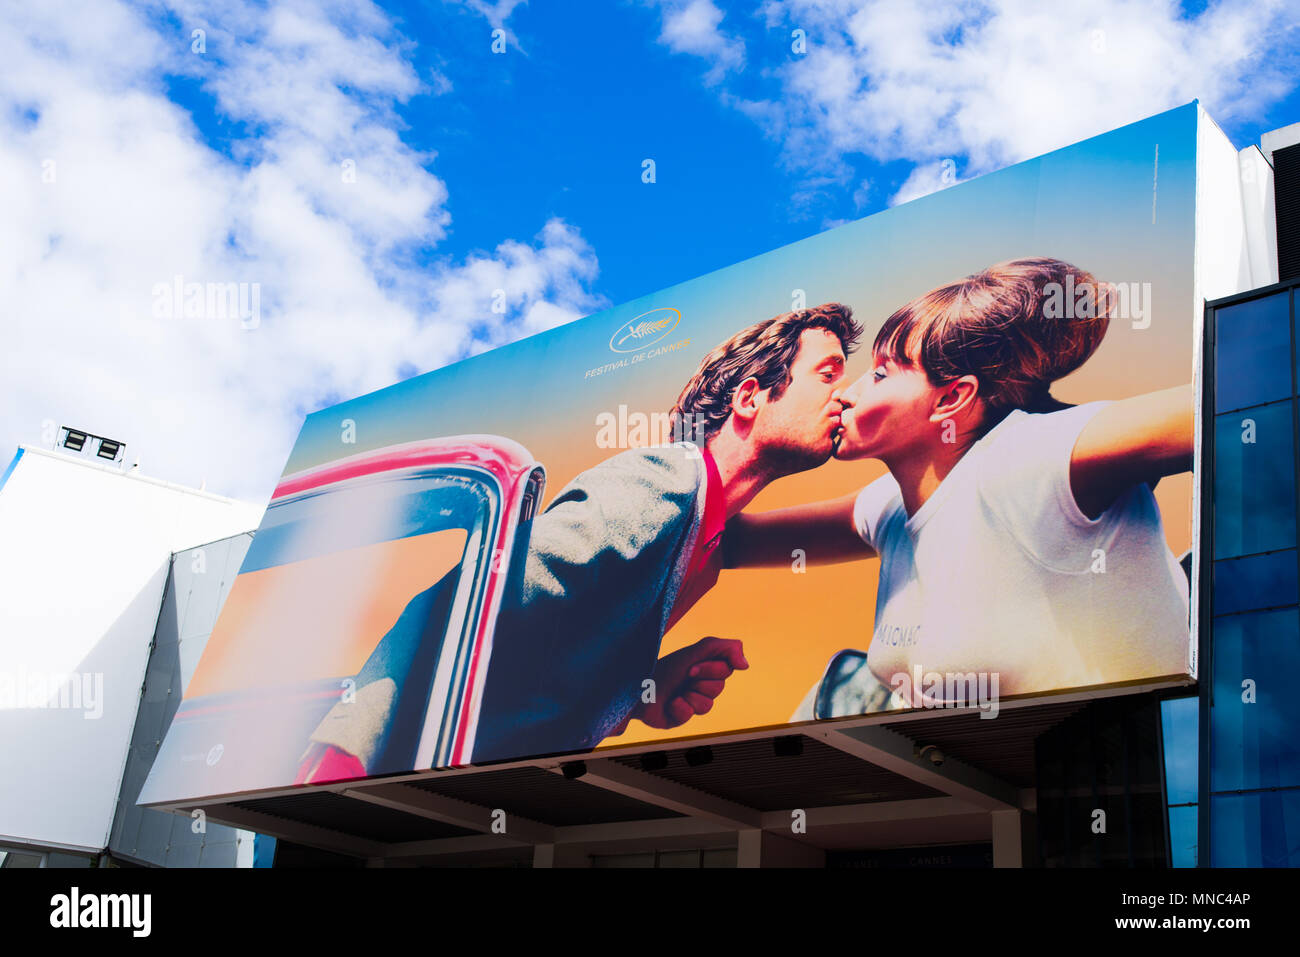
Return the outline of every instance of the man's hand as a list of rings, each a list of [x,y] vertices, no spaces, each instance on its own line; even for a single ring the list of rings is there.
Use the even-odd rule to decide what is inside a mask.
[[[714,700],[722,691],[726,679],[735,671],[749,668],[740,640],[706,637],[693,644],[659,659],[654,674],[656,701],[650,704],[642,703],[630,714],[651,727],[665,729],[679,726],[694,716],[711,710]]]

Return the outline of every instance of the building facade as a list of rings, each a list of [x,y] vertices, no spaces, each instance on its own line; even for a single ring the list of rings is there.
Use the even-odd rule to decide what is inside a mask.
[[[1300,284],[1296,204],[1300,125],[1265,137],[1263,148],[1235,149],[1203,119],[1197,170],[1195,295],[1205,318],[1196,335],[1202,403],[1198,419],[1199,536],[1183,563],[1194,596],[1195,680],[1138,682],[1007,700],[991,722],[976,709],[920,710],[650,741],[612,751],[542,755],[174,802],[167,808],[139,806],[141,790],[257,533],[255,516],[213,535],[194,529],[170,538],[149,582],[148,600],[125,651],[139,693],[119,721],[121,742],[102,840],[61,841],[59,820],[19,828],[17,810],[0,810],[0,866],[66,862],[53,856],[75,846],[78,860],[144,866],[415,867],[1094,867],[1293,866],[1300,862],[1300,752],[1293,738],[1300,709],[1284,684],[1289,665],[1300,663],[1300,342],[1295,323]],[[57,795],[68,783],[33,758],[21,769],[30,793]],[[35,484],[7,489],[0,480],[0,518],[33,505]]]

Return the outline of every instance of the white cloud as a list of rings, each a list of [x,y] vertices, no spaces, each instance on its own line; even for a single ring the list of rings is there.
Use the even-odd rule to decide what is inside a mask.
[[[909,175],[889,200],[889,206],[898,205],[943,189],[960,181],[956,175],[956,165],[954,160],[948,159],[919,165],[913,168]]]
[[[862,179],[854,191],[852,198],[855,208],[861,210],[867,206],[873,192],[873,183],[867,179]]]
[[[494,28],[504,28],[508,20],[516,8],[526,4],[527,0],[471,0],[455,0],[487,19]]]
[[[651,6],[656,6],[662,11],[662,28],[659,41],[674,52],[690,54],[707,59],[712,63],[705,80],[711,85],[720,82],[728,71],[743,69],[745,62],[745,47],[743,41],[728,35],[720,26],[725,14],[710,0],[650,0]]]
[[[8,393],[0,408],[0,448],[39,441],[45,419],[125,440],[147,473],[256,500],[270,492],[306,410],[390,384],[412,368],[422,372],[478,350],[581,316],[604,304],[588,290],[598,268],[593,251],[574,227],[554,219],[529,240],[503,239],[495,249],[458,261],[431,256],[449,226],[446,185],[426,168],[432,159],[402,142],[396,106],[425,89],[406,57],[407,43],[369,0],[253,4],[183,0],[147,13],[120,2],[3,5],[0,18],[0,176],[11,186],[0,226],[0,369]],[[160,316],[159,295],[178,275],[187,283],[258,283],[262,323],[245,330],[237,318]],[[216,151],[199,135],[197,118],[166,96],[166,77],[188,76],[213,97],[229,146]],[[191,30],[205,29],[205,53],[191,53]],[[505,290],[507,314],[492,312],[495,289]]]
[[[784,146],[784,157],[796,168],[835,177],[844,191],[852,188],[854,172],[845,159],[854,155],[880,162],[908,160],[922,167],[953,157],[971,176],[1036,155],[1197,98],[1221,121],[1256,115],[1296,86],[1300,7],[1292,0],[1219,0],[1188,20],[1175,0],[1002,0],[954,4],[940,0],[768,0],[760,10],[769,31],[786,34],[797,27],[807,34],[807,54],[790,54],[774,72],[775,89],[759,94],[750,89],[725,91],[724,100],[744,111]],[[928,173],[918,168],[899,194],[912,192]]]
[[[527,4],[527,0],[444,0],[447,2],[464,7],[486,19],[494,31],[501,30],[507,43],[526,53],[521,46],[515,33],[510,29],[508,22],[516,8]]]

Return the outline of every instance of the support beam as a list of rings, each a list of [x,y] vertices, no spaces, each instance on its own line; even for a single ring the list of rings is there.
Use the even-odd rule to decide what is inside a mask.
[[[539,869],[549,869],[555,867],[555,856],[556,846],[553,844],[537,844],[534,848],[532,868]]]
[[[484,834],[467,836],[395,843],[387,845],[384,855],[387,859],[476,853],[501,850],[503,846],[509,846],[512,842],[499,835]],[[523,846],[521,842],[515,846]]]
[[[991,812],[992,828],[993,863],[994,868],[1020,868],[1022,864],[1021,831],[1020,812],[1015,810]]]
[[[560,844],[594,844],[623,841],[668,840],[679,838],[705,838],[734,834],[734,827],[702,818],[674,817],[644,820],[568,826],[556,829],[556,842]]]
[[[706,840],[737,833],[736,827],[701,818],[678,817],[557,827],[552,834],[556,846],[613,844],[623,842],[672,841],[684,838]],[[805,809],[809,827],[883,823],[977,813],[984,813],[983,809],[950,797],[931,798],[822,807]],[[485,836],[425,840],[390,845],[389,856],[397,857],[453,854],[495,849],[500,846],[500,838]],[[779,834],[789,833],[792,810],[761,812],[759,819],[759,829]]]
[[[382,857],[388,845],[378,841],[369,840],[309,824],[287,820],[271,815],[225,805],[216,805],[204,808],[208,820],[332,852],[346,854],[364,858]]]
[[[734,829],[703,820],[687,818],[658,819],[560,827],[555,829],[554,843],[561,846],[681,838],[704,838],[734,834]],[[388,846],[388,857],[430,856],[465,853],[499,849],[503,840],[500,836],[484,835],[396,843]]]
[[[687,815],[716,823],[730,829],[757,828],[761,826],[761,815],[759,811],[691,787],[605,759],[586,762],[587,772],[580,780],[585,783]]]
[[[816,846],[761,830],[743,830],[737,834],[737,868],[779,867],[784,868],[821,868],[825,866],[825,851]]]
[[[1036,816],[1026,811],[1003,811],[991,812],[992,827],[993,867],[1018,868],[1037,866]]]
[[[807,827],[866,824],[982,813],[984,809],[952,797],[939,797],[830,806],[804,809]],[[779,833],[790,831],[793,809],[762,813],[761,822],[763,830]]]
[[[430,792],[403,783],[344,789],[338,793],[344,796],[454,826],[495,835],[499,841],[510,840],[520,843],[539,844],[553,842],[555,828],[520,816],[507,813],[502,809],[493,809]]]
[[[762,855],[762,842],[763,832],[759,829],[748,829],[740,831],[737,835],[737,869],[751,869],[761,867]]]
[[[929,759],[914,755],[915,742],[903,735],[884,727],[870,726],[844,729],[812,728],[805,730],[806,734],[855,757],[988,811],[1018,809],[1019,791],[1009,784],[979,769],[948,756],[942,765],[935,765]]]

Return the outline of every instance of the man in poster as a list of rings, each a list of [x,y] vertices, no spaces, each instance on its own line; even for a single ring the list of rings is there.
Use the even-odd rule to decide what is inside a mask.
[[[637,718],[656,728],[671,728],[709,710],[733,669],[747,667],[738,641],[709,637],[656,661],[662,636],[712,587],[722,566],[719,544],[723,528],[772,480],[824,464],[833,452],[841,408],[838,397],[846,361],[862,332],[846,305],[830,304],[786,314],[749,326],[707,354],[672,409],[673,422],[696,426],[683,435],[699,449],[680,445],[627,450],[577,476],[534,523],[521,602],[500,614],[476,747],[476,760],[590,749]],[[654,702],[645,702],[646,679],[653,679]]]
[[[845,363],[863,333],[847,306],[829,304],[779,315],[746,328],[706,355],[671,410],[676,432],[688,443],[626,450],[578,475],[533,522],[522,588],[500,611],[475,744],[475,762],[588,750],[636,718],[655,728],[672,728],[709,709],[733,670],[747,667],[739,641],[710,637],[659,659],[660,639],[716,581],[723,562],[719,545],[724,525],[774,479],[819,466],[831,457],[839,427]],[[380,713],[370,715],[359,733],[360,709],[335,710],[314,733],[300,770],[299,783],[373,774],[389,728]]]

